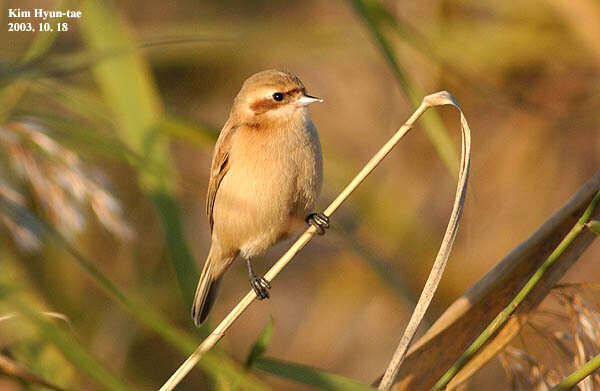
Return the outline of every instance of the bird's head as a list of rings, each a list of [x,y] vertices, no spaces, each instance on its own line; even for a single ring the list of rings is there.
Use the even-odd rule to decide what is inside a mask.
[[[297,76],[289,72],[277,70],[268,70],[254,74],[245,81],[234,102],[233,112],[244,117],[248,116],[258,121],[287,120],[296,114],[304,115],[309,104],[323,101],[322,99],[308,95],[302,82]]]

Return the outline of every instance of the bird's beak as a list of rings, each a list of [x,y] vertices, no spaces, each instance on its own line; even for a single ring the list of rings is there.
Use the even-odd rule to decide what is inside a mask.
[[[306,106],[312,103],[317,102],[323,102],[323,99],[316,97],[304,94],[297,100],[297,104],[300,106]]]

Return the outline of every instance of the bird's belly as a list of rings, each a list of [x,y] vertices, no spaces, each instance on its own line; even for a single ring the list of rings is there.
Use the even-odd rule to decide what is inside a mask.
[[[242,171],[238,167],[232,166],[220,185],[215,202],[214,211],[214,224],[213,231],[222,246],[237,250],[246,258],[253,257],[263,252],[274,243],[298,229],[299,224],[307,212],[308,204],[305,199],[307,190],[298,188],[297,184],[299,172],[290,166],[290,162],[280,161],[261,165],[260,161],[251,166],[246,165]]]

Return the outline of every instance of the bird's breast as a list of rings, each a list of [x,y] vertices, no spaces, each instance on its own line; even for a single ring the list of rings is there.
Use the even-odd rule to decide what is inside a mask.
[[[322,170],[322,161],[320,143],[313,123],[309,120],[274,129],[246,129],[237,136],[232,149],[230,157],[231,170],[236,170],[237,179],[254,199],[261,202],[269,202],[273,208],[278,209],[283,213],[287,209],[298,208],[302,209],[311,208],[320,189]]]
[[[215,221],[215,230],[222,228],[231,232],[235,230],[240,241],[241,252],[249,256],[262,251],[293,229],[294,221],[301,219],[312,209],[321,187],[322,167],[321,150],[316,130],[310,119],[299,126],[298,124],[271,130],[255,129],[244,129],[237,133],[232,143],[229,158],[229,169],[218,190],[214,213]]]

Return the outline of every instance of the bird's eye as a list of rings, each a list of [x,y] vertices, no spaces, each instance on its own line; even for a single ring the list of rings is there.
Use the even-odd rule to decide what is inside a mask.
[[[282,93],[278,92],[277,92],[272,95],[272,96],[275,101],[282,101],[284,97]]]

